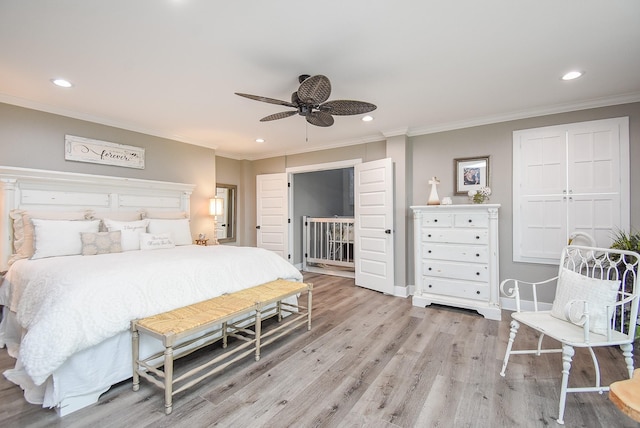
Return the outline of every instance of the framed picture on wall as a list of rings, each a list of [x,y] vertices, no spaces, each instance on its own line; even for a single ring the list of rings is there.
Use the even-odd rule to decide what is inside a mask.
[[[482,157],[460,158],[454,159],[455,195],[465,195],[471,190],[477,190],[484,186],[489,186],[489,156],[480,156]]]

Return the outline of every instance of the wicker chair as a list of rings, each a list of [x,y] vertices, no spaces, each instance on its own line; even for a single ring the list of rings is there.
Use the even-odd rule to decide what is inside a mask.
[[[562,379],[557,423],[563,424],[566,396],[570,392],[606,392],[610,387],[601,385],[599,365],[593,347],[620,345],[630,379],[633,374],[633,344],[639,303],[637,274],[640,255],[634,252],[593,247],[567,246],[562,252],[558,276],[549,280],[533,283],[510,279],[501,282],[501,290],[504,295],[515,299],[516,311],[512,313],[511,330],[500,375],[504,376],[510,356],[517,354],[536,354],[562,352]],[[596,378],[593,386],[568,388],[568,381],[575,347],[588,348],[594,364]],[[527,350],[514,350],[512,346],[521,323],[539,332],[538,348]],[[540,288],[557,283],[556,294],[552,309],[543,311],[538,309],[537,293]],[[533,311],[521,311],[521,294],[523,286],[530,287],[533,298]],[[545,335],[561,343],[561,348],[551,349],[542,349],[542,340]]]

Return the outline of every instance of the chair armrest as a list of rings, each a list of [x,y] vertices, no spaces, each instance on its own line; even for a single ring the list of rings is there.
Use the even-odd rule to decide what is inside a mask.
[[[543,281],[535,282],[529,282],[516,279],[505,279],[500,284],[500,290],[503,295],[508,298],[514,298],[516,301],[516,311],[520,313],[520,286],[525,285],[531,287],[533,296],[534,311],[538,312],[538,307],[537,290],[538,286],[544,286],[552,283],[557,280],[557,276]]]

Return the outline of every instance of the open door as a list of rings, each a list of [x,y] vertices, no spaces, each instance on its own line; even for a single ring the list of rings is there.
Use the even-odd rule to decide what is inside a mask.
[[[290,261],[290,255],[288,249],[288,196],[287,173],[280,173],[278,174],[270,174],[258,175],[256,179],[257,207],[256,205],[257,217],[256,229],[257,235],[257,247],[264,248],[276,253],[285,259]]]
[[[354,249],[356,285],[388,294],[394,294],[394,241],[393,218],[393,164],[390,158],[355,165],[354,178],[355,200],[355,240],[356,244]]]

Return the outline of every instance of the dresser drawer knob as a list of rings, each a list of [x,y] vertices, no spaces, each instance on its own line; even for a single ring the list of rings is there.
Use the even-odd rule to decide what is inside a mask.
[[[476,275],[479,276],[480,276],[480,272],[476,272]]]
[[[476,257],[479,257],[481,255],[478,253],[476,253]]]
[[[428,250],[429,255],[431,252],[432,254],[432,250]]]
[[[480,239],[480,236],[476,236],[476,239]]]
[[[471,223],[472,223],[472,219],[469,219],[468,222]]]
[[[480,293],[479,289],[477,292],[476,290],[476,294],[479,295]]]
[[[430,271],[433,269],[430,267],[427,269]]]
[[[430,284],[429,283],[428,288],[432,288],[432,284]]]
[[[438,220],[439,219],[434,219],[434,223],[435,221],[437,224]]]
[[[432,235],[430,234],[426,235],[430,238]]]

